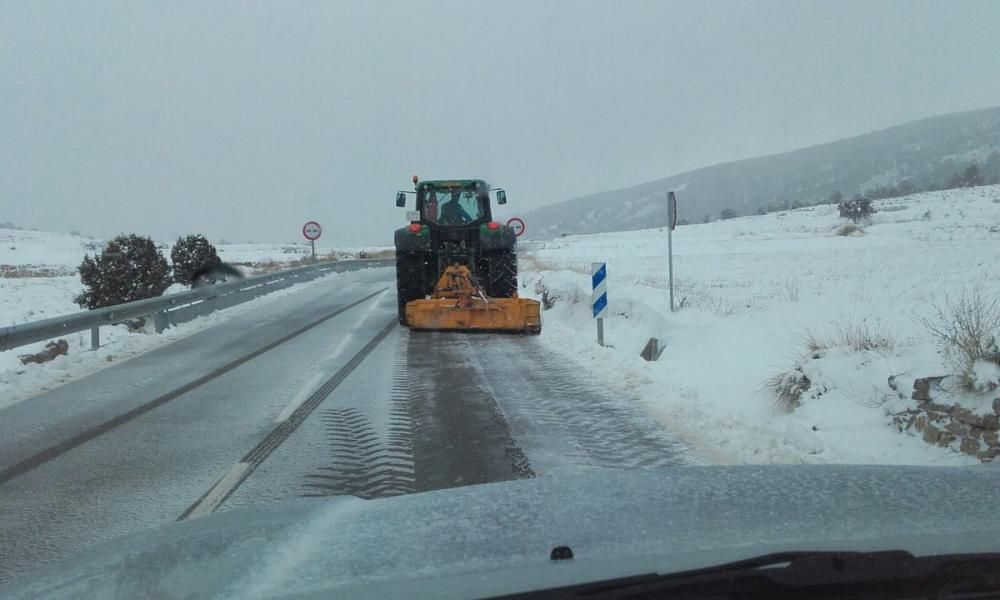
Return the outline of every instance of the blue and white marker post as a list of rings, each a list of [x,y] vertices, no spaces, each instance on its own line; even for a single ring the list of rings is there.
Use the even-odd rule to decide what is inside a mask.
[[[592,265],[592,303],[593,315],[597,322],[597,334],[598,344],[603,347],[604,345],[604,333],[603,322],[607,312],[607,305],[608,301],[606,275],[607,277],[606,263],[600,262],[594,262]]]

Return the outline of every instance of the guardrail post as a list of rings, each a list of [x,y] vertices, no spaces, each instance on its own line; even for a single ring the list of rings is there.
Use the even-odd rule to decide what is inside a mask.
[[[91,349],[94,350],[98,349],[100,345],[99,327],[94,325],[91,329]]]
[[[166,310],[162,310],[152,314],[155,332],[160,333],[169,327],[168,315]]]

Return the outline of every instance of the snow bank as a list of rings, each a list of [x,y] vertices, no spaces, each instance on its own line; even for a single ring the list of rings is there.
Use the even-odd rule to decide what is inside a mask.
[[[878,212],[860,235],[841,237],[834,232],[841,223],[835,206],[822,206],[679,228],[674,234],[675,296],[680,311],[669,313],[667,289],[666,232],[655,230],[569,237],[550,242],[525,244],[522,250],[522,293],[538,298],[545,289],[556,304],[543,315],[542,341],[600,381],[640,398],[648,410],[704,455],[715,462],[811,462],[922,464],[967,464],[976,459],[926,444],[915,436],[898,434],[889,415],[916,405],[908,396],[915,378],[949,372],[932,338],[918,320],[933,313],[930,304],[946,294],[974,287],[995,297],[1000,289],[1000,186],[927,193],[874,203]],[[891,337],[890,347],[854,350],[834,344],[812,359],[807,342],[808,336],[837,340],[840,329],[864,323]],[[799,408],[789,414],[775,409],[773,396],[763,387],[768,378],[800,366],[812,383]],[[590,261],[607,261],[610,317],[605,327],[609,348],[598,348],[590,304]],[[659,362],[647,363],[638,356],[649,337],[658,337],[667,347]],[[952,400],[983,410],[989,399],[955,396]],[[998,375],[985,366],[976,374],[988,383]]]
[[[0,229],[0,327],[71,314],[82,311],[73,300],[84,290],[76,271],[85,254],[100,253],[104,241],[73,235],[12,229]],[[70,354],[41,365],[21,365],[19,355],[38,353],[45,347],[43,342],[0,353],[0,408],[122,360],[168,343],[296,290],[311,283],[303,283],[238,306],[196,320],[171,329],[158,336],[129,332],[125,326],[101,327],[102,349],[90,353],[89,331],[65,336],[70,345]],[[227,244],[216,246],[224,261],[244,264],[285,263],[303,258],[311,252],[305,244]],[[372,254],[384,248],[342,249],[318,246],[317,255],[353,258],[360,249]],[[186,286],[175,284],[166,290],[167,294],[188,290]],[[162,243],[161,250],[169,261],[170,245]],[[250,275],[254,269],[243,269]]]
[[[0,408],[19,402],[37,394],[64,384],[208,328],[249,311],[257,309],[287,295],[296,293],[340,274],[334,273],[314,280],[296,284],[249,301],[172,327],[159,334],[129,331],[125,325],[100,327],[101,348],[90,351],[90,332],[86,331],[63,336],[70,345],[68,355],[60,356],[47,363],[22,365],[17,356],[42,351],[44,343],[33,344],[0,353]]]

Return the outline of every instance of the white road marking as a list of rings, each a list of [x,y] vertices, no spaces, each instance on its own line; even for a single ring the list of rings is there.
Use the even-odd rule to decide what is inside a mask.
[[[352,332],[347,333],[341,341],[341,342],[334,351],[330,354],[328,358],[331,359],[335,358],[341,354],[350,340],[352,340],[354,336],[354,330],[350,331]],[[355,329],[358,327],[356,325]]]
[[[380,304],[382,299],[389,292],[388,288],[377,296],[356,324],[354,329],[352,332],[365,322]],[[343,349],[338,347],[334,354],[337,354]]]
[[[306,384],[301,387],[299,391],[291,400],[276,418],[274,423],[280,423],[288,419],[301,404],[315,391],[316,387],[326,376],[325,372],[321,371],[316,373]]]
[[[188,518],[192,518],[208,514],[212,512],[218,507],[229,492],[238,485],[243,475],[250,467],[249,463],[241,462],[234,465],[215,485],[196,507],[189,513]]]
[[[276,418],[274,423],[280,423],[287,420],[315,390],[317,386],[327,374],[327,370],[320,370],[304,385],[300,389]],[[381,298],[389,291],[387,290],[375,298],[375,299],[349,332],[344,337],[327,359],[333,360],[343,353],[349,343],[353,340],[355,332],[369,317],[379,305]]]

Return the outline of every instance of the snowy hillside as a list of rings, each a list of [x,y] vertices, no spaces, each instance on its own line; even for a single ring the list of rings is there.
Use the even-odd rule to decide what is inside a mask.
[[[909,398],[915,378],[948,374],[948,365],[921,319],[934,316],[933,305],[975,289],[989,299],[1000,296],[1000,186],[921,194],[877,203],[873,223],[851,237],[834,234],[842,222],[832,205],[677,228],[674,238],[677,313],[668,311],[666,239],[663,229],[567,238],[525,244],[522,253],[522,293],[540,298],[544,290],[555,305],[543,314],[543,342],[580,364],[581,376],[625,387],[655,416],[717,462],[976,463],[976,459],[925,443],[914,432],[898,433],[890,415],[915,406]],[[610,316],[605,329],[610,348],[598,348],[590,306],[590,261],[607,262]],[[789,413],[776,409],[774,396],[764,385],[771,378],[799,367],[812,383],[801,397],[801,406]],[[869,350],[856,351],[841,345],[844,332],[866,332],[882,342]],[[951,394],[948,399],[988,413],[998,392],[975,395]],[[649,337],[658,337],[667,346],[659,362],[647,363],[638,356]],[[1000,383],[1000,371],[986,374],[986,392]]]
[[[880,186],[894,186],[905,182],[913,190],[941,189],[941,185],[974,162],[980,169],[985,183],[1000,176],[1000,107],[934,117],[850,138],[781,154],[732,162],[699,169],[627,188],[593,194],[548,205],[524,215],[528,223],[527,236],[534,239],[551,239],[563,234],[582,234],[636,230],[666,224],[665,198],[668,191],[677,191],[679,218],[694,223],[718,219],[722,210],[729,209],[740,215],[750,215],[770,206],[786,208],[816,204],[836,190],[849,197],[857,192],[870,192]]]

